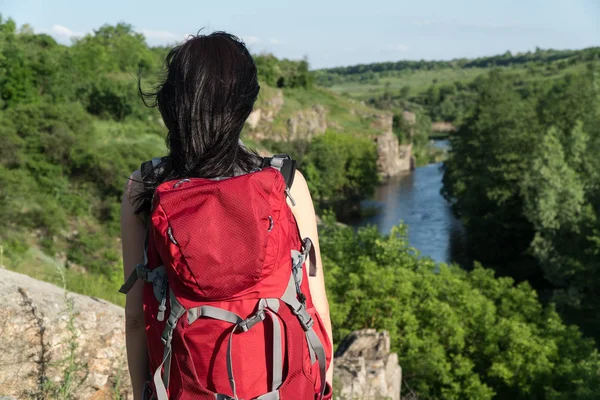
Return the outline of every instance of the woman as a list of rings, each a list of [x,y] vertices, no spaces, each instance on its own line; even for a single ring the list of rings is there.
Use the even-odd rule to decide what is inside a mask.
[[[262,161],[260,157],[244,148],[239,141],[240,133],[258,95],[259,89],[255,64],[245,45],[232,35],[219,32],[208,35],[195,36],[169,52],[166,61],[167,69],[165,78],[152,95],[168,130],[167,143],[169,154],[163,161],[163,167],[158,173],[142,177],[140,171],[135,171],[127,182],[122,202],[121,219],[124,273],[127,278],[144,259],[145,220],[148,215],[153,194],[160,183],[174,179],[223,177],[247,173],[256,168]],[[316,221],[312,200],[305,179],[297,170],[290,193],[295,202],[288,200],[302,237],[311,237],[316,255],[317,275],[308,279],[314,306],[322,319],[330,339],[332,332],[320,255]],[[126,296],[126,340],[128,361],[135,399],[142,399],[142,389],[150,374],[148,362],[143,304],[143,284],[136,284]],[[327,382],[331,385],[333,364],[327,369]]]

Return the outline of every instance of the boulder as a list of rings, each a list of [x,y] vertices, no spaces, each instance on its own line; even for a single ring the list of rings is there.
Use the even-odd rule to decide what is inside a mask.
[[[0,309],[0,334],[5,345],[0,353],[0,396],[23,398],[56,398],[55,389],[61,387],[73,390],[73,397],[79,399],[113,399],[118,394],[122,399],[131,398],[131,388],[126,363],[124,324],[124,309],[100,299],[66,292],[58,287],[9,270],[0,269],[0,291],[3,295],[3,305]],[[66,370],[72,371],[70,380],[66,378]]]
[[[401,387],[402,371],[398,361],[397,353],[390,353],[390,338],[387,331],[379,332],[373,329],[365,329],[351,333],[339,346],[335,355],[334,366],[334,392],[336,400],[379,400],[384,399],[399,400]]]

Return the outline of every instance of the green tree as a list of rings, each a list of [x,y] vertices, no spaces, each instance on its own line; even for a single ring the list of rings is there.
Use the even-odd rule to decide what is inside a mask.
[[[451,140],[452,151],[445,164],[443,193],[452,204],[453,209],[464,221],[469,237],[473,239],[472,251],[476,259],[508,265],[508,273],[520,280],[527,278],[538,272],[535,267],[514,263],[523,257],[534,234],[532,225],[523,214],[523,203],[518,186],[529,165],[528,159],[539,136],[533,102],[522,100],[512,88],[510,78],[498,72],[492,72],[482,84],[474,108]]]
[[[337,211],[340,216],[350,215],[358,211],[360,201],[373,195],[378,179],[376,164],[377,156],[375,143],[367,138],[357,138],[350,135],[328,131],[323,135],[314,138],[309,147],[309,151],[306,157],[305,168],[308,185],[319,209],[332,208]]]

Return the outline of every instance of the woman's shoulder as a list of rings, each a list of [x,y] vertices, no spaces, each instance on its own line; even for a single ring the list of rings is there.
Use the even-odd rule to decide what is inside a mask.
[[[142,175],[139,169],[132,172],[128,178],[125,183],[124,194],[131,195],[135,196],[140,193],[143,189]]]
[[[291,195],[296,205],[292,205],[292,211],[297,218],[307,218],[314,217],[314,210],[309,188],[304,176],[300,171],[296,170],[293,183],[290,189]]]

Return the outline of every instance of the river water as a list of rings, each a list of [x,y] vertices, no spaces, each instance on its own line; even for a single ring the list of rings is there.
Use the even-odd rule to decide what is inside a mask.
[[[377,214],[355,221],[352,225],[356,227],[375,224],[381,233],[388,234],[394,225],[404,222],[408,228],[409,243],[420,252],[422,256],[429,257],[438,262],[461,262],[464,257],[464,239],[462,225],[453,215],[449,205],[440,193],[442,186],[442,163],[437,163],[418,168],[414,171],[394,178],[386,182],[377,189],[374,199],[362,203],[366,208],[376,207],[380,210]],[[442,148],[447,148],[447,141],[439,141],[434,144]]]

